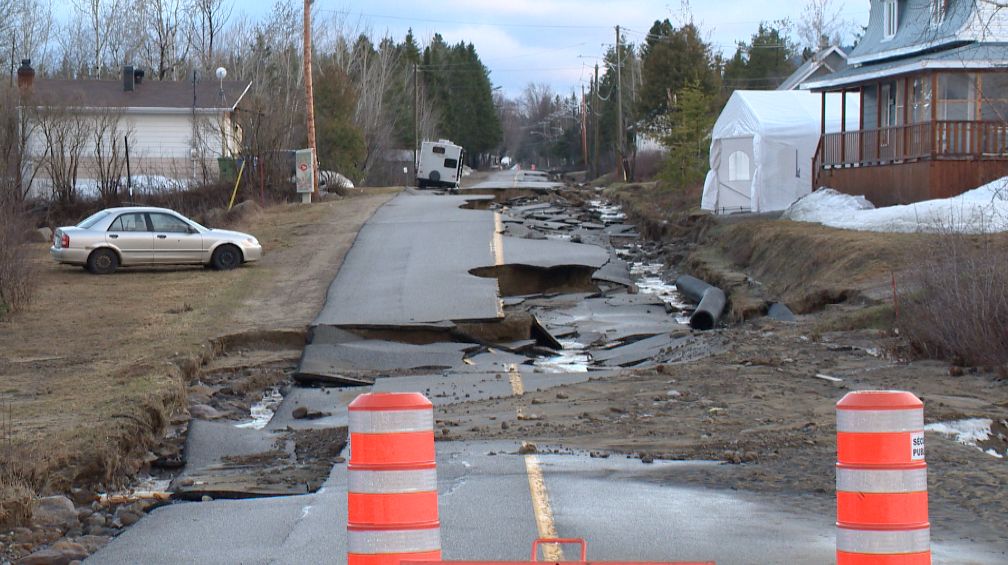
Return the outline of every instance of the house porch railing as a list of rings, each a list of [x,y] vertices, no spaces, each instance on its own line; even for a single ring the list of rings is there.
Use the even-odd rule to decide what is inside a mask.
[[[930,159],[976,160],[983,159],[1008,160],[1008,123],[999,121],[938,121],[870,130],[863,130],[826,134],[821,139],[813,160],[813,170],[817,173],[824,169],[876,166]]]

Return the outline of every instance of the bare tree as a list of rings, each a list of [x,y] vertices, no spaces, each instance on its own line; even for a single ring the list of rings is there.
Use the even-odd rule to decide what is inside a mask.
[[[19,53],[21,58],[30,58],[35,68],[40,72],[45,71],[51,64],[50,39],[54,30],[54,21],[51,3],[43,0],[17,0],[7,7],[8,15],[4,19],[12,34],[0,34],[5,39],[3,47],[5,51],[11,48],[12,42],[16,58]]]
[[[94,167],[99,198],[106,203],[114,202],[119,193],[126,168],[125,148],[128,138],[132,136],[132,128],[125,123],[123,110],[118,108],[105,108],[99,110],[93,117],[90,129],[90,143],[93,153]]]
[[[233,10],[233,3],[223,0],[192,0],[191,16],[189,20],[188,38],[190,47],[198,56],[203,69],[211,69],[218,63],[220,37],[230,18]]]
[[[815,52],[820,50],[824,41],[829,44],[839,45],[850,29],[851,23],[841,17],[842,5],[834,0],[808,0],[804,7],[796,27],[799,42],[805,47]]]
[[[91,58],[89,54],[88,43],[88,31],[85,24],[82,20],[74,18],[69,21],[60,31],[57,38],[59,48],[58,65],[55,74],[66,79],[88,76]]]
[[[188,54],[188,43],[184,35],[187,14],[182,0],[147,0],[139,4],[143,7],[142,18],[149,33],[144,39],[144,54],[146,63],[152,70],[158,80],[179,80],[183,64]]]
[[[92,127],[90,120],[75,109],[67,106],[55,104],[48,104],[35,108],[34,117],[40,137],[43,166],[51,181],[51,194],[54,199],[63,203],[73,202],[77,197],[76,187],[80,164],[89,140]]]

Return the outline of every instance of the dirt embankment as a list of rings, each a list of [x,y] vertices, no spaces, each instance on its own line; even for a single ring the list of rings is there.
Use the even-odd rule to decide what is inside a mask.
[[[34,301],[28,311],[0,324],[0,362],[3,438],[0,466],[0,521],[12,526],[27,521],[36,495],[69,494],[80,504],[90,500],[95,492],[126,482],[157,459],[156,448],[167,425],[187,419],[186,385],[218,354],[225,350],[250,358],[236,363],[254,363],[257,339],[277,348],[272,330],[285,329],[303,333],[324,298],[328,286],[361,225],[397,190],[367,191],[309,206],[295,205],[253,209],[228,227],[257,235],[266,252],[261,262],[224,272],[188,267],[123,269],[111,276],[93,276],[78,268],[56,265],[49,257],[46,243],[34,244],[26,260],[35,262],[39,272]],[[240,333],[230,340],[215,337]],[[261,356],[266,360],[276,354],[268,351]],[[291,332],[279,332],[288,340]]]
[[[738,321],[766,314],[767,306],[776,302],[784,303],[799,314],[821,310],[825,305],[853,301],[859,303],[892,302],[892,279],[896,275],[898,285],[904,283],[899,276],[923,251],[933,247],[940,236],[919,234],[889,234],[840,230],[814,224],[785,221],[763,216],[741,219],[734,217],[718,218],[705,213],[669,213],[669,206],[681,204],[675,194],[653,183],[610,189],[606,195],[621,203],[631,219],[641,225],[642,233],[668,244],[667,260],[685,274],[691,274],[723,288],[730,297],[732,319]]]

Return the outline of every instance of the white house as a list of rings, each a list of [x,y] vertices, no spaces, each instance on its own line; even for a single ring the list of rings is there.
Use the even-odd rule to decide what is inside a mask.
[[[236,156],[241,150],[242,134],[236,118],[241,101],[250,89],[251,82],[206,79],[195,82],[143,81],[143,70],[123,67],[122,80],[34,80],[33,73],[24,72],[25,60],[18,74],[22,98],[21,111],[29,114],[23,122],[28,130],[27,173],[24,180],[31,183],[31,194],[50,197],[61,180],[65,186],[67,173],[75,173],[77,188],[86,191],[103,177],[128,175],[135,180],[156,178],[175,185],[187,185],[216,180],[219,174],[218,158]],[[75,168],[71,153],[76,153],[77,161]]]

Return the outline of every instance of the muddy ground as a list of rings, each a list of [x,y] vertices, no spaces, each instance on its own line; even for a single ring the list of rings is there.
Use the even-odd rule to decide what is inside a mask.
[[[815,504],[830,513],[835,476],[835,402],[850,390],[897,389],[914,391],[926,402],[926,422],[988,417],[1002,423],[1008,416],[1008,382],[996,374],[972,373],[952,377],[946,364],[931,362],[904,363],[872,355],[889,340],[870,332],[847,332],[824,335],[812,341],[814,320],[803,320],[793,324],[765,321],[750,322],[701,339],[727,339],[730,351],[700,361],[636,371],[625,371],[619,376],[502,399],[464,403],[446,407],[436,416],[449,427],[451,439],[511,439],[534,442],[540,450],[575,449],[601,456],[636,457],[647,463],[657,459],[722,461],[725,468],[671,468],[663,479],[668,482],[810,498],[801,504]],[[979,450],[929,432],[927,438],[932,522],[978,523],[976,538],[1000,542],[1008,520],[1008,501],[1000,494],[1008,481],[1008,464]],[[1004,434],[983,446],[1004,453],[1007,447]],[[816,375],[842,379],[837,383]]]

